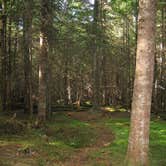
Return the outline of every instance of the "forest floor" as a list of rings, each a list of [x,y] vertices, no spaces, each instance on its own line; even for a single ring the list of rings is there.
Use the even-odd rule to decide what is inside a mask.
[[[90,111],[72,112],[58,112],[53,114],[53,115],[43,128],[35,128],[34,123],[35,119],[27,120],[25,115],[17,115],[16,120],[11,118],[11,115],[0,115],[0,166],[122,166],[125,156],[127,145],[129,126],[129,112],[114,112],[94,113]],[[165,155],[166,153],[166,122],[158,118],[153,118],[151,121],[150,148],[150,154],[151,166],[166,166],[166,161]]]

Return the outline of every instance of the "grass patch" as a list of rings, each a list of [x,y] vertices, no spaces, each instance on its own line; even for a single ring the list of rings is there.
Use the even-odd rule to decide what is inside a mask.
[[[151,165],[154,166],[158,165],[163,166],[165,166],[166,164],[166,160],[165,156],[166,152],[166,122],[164,121],[153,121],[151,122],[150,139],[150,155]]]
[[[11,134],[10,132],[6,134],[2,132],[0,136],[0,146],[10,148],[14,147],[14,154],[18,151],[24,152],[28,149],[33,152],[35,152],[35,156],[33,158],[33,165],[39,166],[60,165],[59,162],[69,161],[73,156],[82,155],[78,153],[82,150],[88,148],[93,150],[89,152],[86,151],[87,155],[86,158],[88,162],[87,166],[100,165],[106,166],[109,163],[114,166],[122,166],[125,156],[127,148],[128,141],[129,125],[129,118],[119,118],[107,119],[101,119],[91,122],[87,122],[76,120],[66,114],[60,113],[56,114],[47,122],[46,127],[39,129],[32,128],[24,131],[23,134]],[[150,158],[151,166],[165,166],[166,164],[165,153],[166,155],[166,125],[165,121],[157,120],[151,120],[150,141]],[[103,138],[101,133],[107,131],[111,131],[115,134],[115,138],[113,142],[109,139],[108,139],[105,146],[98,147],[98,138],[102,142]],[[1,157],[0,165],[5,165],[11,166],[12,160],[11,162],[6,158]],[[29,160],[26,158],[20,159],[20,156],[16,157],[17,161],[25,160]],[[2,150],[0,148],[0,156],[4,154],[3,147]],[[105,135],[111,138],[111,133],[110,135],[109,132]],[[0,120],[4,121],[3,116]]]
[[[129,127],[129,119],[126,119],[122,118],[124,119],[119,119],[109,120],[106,122],[106,126],[110,127],[114,132],[116,136],[115,137],[115,141],[106,149],[112,157],[111,156],[112,162],[112,164],[115,166],[119,166],[123,165],[123,161],[124,161],[127,148],[128,141]],[[166,152],[166,125],[165,121],[161,121],[159,120],[157,121],[153,120],[152,122],[151,120],[150,133],[150,160],[151,166],[158,166],[156,165],[165,166],[166,164],[166,160],[165,156]]]
[[[94,142],[96,134],[95,133],[93,129],[88,127],[66,127],[64,128],[60,128],[56,130],[55,129],[55,134],[53,138],[55,140],[61,140],[65,144],[72,147],[76,148],[80,148],[84,147],[89,146]]]

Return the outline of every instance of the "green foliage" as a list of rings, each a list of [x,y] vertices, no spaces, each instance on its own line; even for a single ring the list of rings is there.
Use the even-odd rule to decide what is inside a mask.
[[[134,0],[112,0],[111,2],[113,9],[119,13],[120,14],[124,15],[131,14],[134,9],[134,8],[137,4],[137,0],[132,1]]]

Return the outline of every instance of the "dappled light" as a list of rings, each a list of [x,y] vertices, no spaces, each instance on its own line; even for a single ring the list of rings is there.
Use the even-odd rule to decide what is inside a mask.
[[[166,44],[166,15],[165,0],[57,0],[0,0],[0,166],[148,166],[166,166],[166,92],[166,56],[165,52]]]
[[[116,111],[115,108],[111,107],[105,107],[104,109],[105,111],[114,112]]]
[[[32,163],[31,158],[33,158],[33,163],[37,163],[41,162],[46,163],[48,159],[51,163],[72,163],[72,157],[75,158],[75,161],[86,160],[82,163],[86,164],[89,163],[94,164],[96,160],[100,163],[106,164],[108,160],[115,166],[120,165],[124,161],[128,141],[129,125],[129,118],[125,118],[123,114],[121,118],[119,118],[119,114],[112,114],[110,118],[101,117],[95,116],[99,118],[92,121],[87,121],[83,119],[78,120],[73,116],[68,116],[68,113],[56,113],[47,124],[47,128],[37,129],[38,128],[29,131],[25,131],[23,136],[19,136],[11,134],[6,135],[5,133],[1,133],[0,138],[0,154],[6,154],[7,156],[2,155],[1,158],[6,160],[9,157],[6,149],[10,149],[10,153],[15,156],[18,161],[20,156],[24,157],[27,161]],[[162,155],[156,155],[160,152],[165,153],[166,137],[166,125],[164,121],[155,121],[155,118],[151,123],[150,148],[150,154],[152,166],[156,166],[156,162],[165,163],[165,157]],[[14,159],[10,159],[12,163]],[[83,113],[88,116],[86,112]],[[21,122],[21,118],[19,121]]]

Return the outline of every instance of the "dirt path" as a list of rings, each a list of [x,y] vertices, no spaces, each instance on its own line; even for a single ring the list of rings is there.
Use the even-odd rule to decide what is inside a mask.
[[[130,113],[128,112],[121,112],[117,111],[115,112],[103,111],[99,112],[85,111],[75,112],[71,111],[73,112],[67,112],[66,114],[70,117],[77,120],[85,122],[94,122],[92,121],[96,122],[104,119],[112,118],[110,119],[123,118],[128,118],[130,117]]]
[[[105,151],[101,152],[101,149],[108,146],[113,142],[114,138],[115,138],[113,133],[107,128],[105,126],[101,126],[101,125],[100,121],[106,118],[110,118],[110,114],[97,113],[93,113],[88,111],[89,112],[68,112],[66,113],[69,117],[70,118],[85,122],[87,122],[93,127],[97,134],[97,137],[94,144],[90,145],[91,146],[76,149],[73,154],[66,159],[67,160],[61,161],[54,161],[46,163],[41,163],[41,166],[94,166],[111,166],[110,159],[110,154],[106,154],[109,153]],[[0,145],[0,166],[40,166],[40,164],[36,165],[37,161],[39,158],[44,158],[44,156],[42,157],[42,154],[38,154],[34,152],[30,152],[30,154],[24,154],[24,152],[19,152],[19,149],[22,148],[21,145],[11,144],[7,145]]]
[[[92,166],[92,162],[94,165],[94,160],[95,160],[96,165],[95,163],[96,166],[102,166],[100,165],[107,166],[111,166],[111,162],[109,160],[108,156],[109,154],[104,153],[106,152],[102,152],[102,156],[94,157],[96,158],[94,159],[93,154],[96,154],[94,153],[99,152],[102,147],[106,147],[110,145],[113,142],[114,138],[115,138],[113,133],[105,127],[101,126],[95,122],[97,122],[101,120],[101,119],[110,118],[110,114],[104,113],[95,113],[91,112],[87,111],[89,112],[68,112],[67,115],[74,119],[85,122],[89,122],[95,129],[98,133],[98,137],[96,140],[95,144],[90,147],[81,148],[75,152],[75,155],[71,156],[71,158],[61,164],[61,166]]]
[[[32,155],[32,154],[28,156],[27,154],[22,154],[24,153],[19,150],[21,147],[21,145],[13,144],[9,144],[11,145],[0,145],[0,166],[35,166],[35,164],[34,160],[35,156]]]
[[[72,156],[68,156],[70,157],[66,160],[62,162],[58,162],[56,161],[52,163],[44,165],[42,166],[88,166],[92,166],[91,163],[94,163],[93,153],[94,154],[100,150],[100,148],[109,146],[112,141],[113,141],[114,137],[113,133],[109,131],[105,128],[103,127],[97,126],[94,124],[93,124],[95,129],[98,131],[99,135],[94,145],[87,147],[77,149]],[[4,162],[0,162],[0,166],[37,166],[35,161],[40,156],[41,158],[40,154],[36,155],[30,154],[25,154],[25,153],[21,151],[20,153],[19,149],[22,147],[19,145],[10,144],[12,145],[8,145],[0,146],[0,152],[1,160],[6,161]],[[111,165],[108,158],[107,159],[107,154],[102,153],[102,156],[95,157],[95,161],[97,165],[111,166]]]

